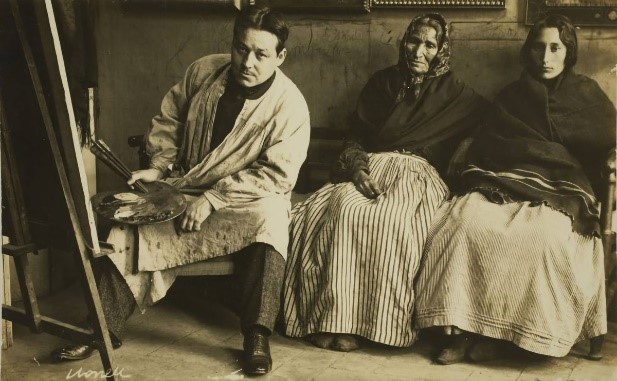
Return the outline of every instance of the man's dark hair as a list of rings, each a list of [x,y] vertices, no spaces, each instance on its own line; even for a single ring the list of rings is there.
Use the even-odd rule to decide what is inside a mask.
[[[523,46],[520,53],[520,63],[526,68],[532,67],[531,62],[531,51],[534,43],[541,30],[547,28],[554,28],[558,29],[561,42],[566,46],[566,55],[564,65],[566,69],[571,68],[577,61],[577,50],[578,46],[575,26],[572,23],[566,16],[554,14],[556,15],[550,15],[543,19],[536,22],[531,29]]]
[[[233,36],[235,41],[237,39],[239,34],[249,28],[267,31],[275,35],[278,41],[276,49],[277,54],[281,52],[288,37],[289,29],[287,25],[280,14],[271,10],[269,7],[253,5],[251,6],[243,7],[235,19]]]

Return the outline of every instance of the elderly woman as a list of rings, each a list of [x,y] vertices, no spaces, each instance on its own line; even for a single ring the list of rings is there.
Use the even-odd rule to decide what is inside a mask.
[[[416,337],[412,322],[414,299],[413,283],[429,226],[435,212],[448,194],[448,188],[440,177],[446,170],[449,157],[461,139],[479,123],[481,111],[486,102],[472,90],[453,76],[449,69],[449,40],[447,23],[439,14],[428,14],[412,20],[401,42],[398,64],[377,72],[369,81],[361,93],[351,125],[351,133],[338,162],[337,183],[326,185],[304,202],[296,205],[293,210],[290,251],[283,289],[284,329],[287,335],[295,337],[309,336],[309,340],[319,347],[343,351],[355,350],[359,344],[358,337],[393,346],[410,346]]]
[[[608,153],[615,154],[615,107],[594,81],[573,71],[577,56],[577,41],[574,26],[564,16],[551,16],[533,25],[519,56],[524,69],[520,79],[509,85],[497,96],[495,109],[490,112],[468,151],[461,175],[466,193],[455,197],[440,208],[426,244],[425,254],[416,285],[417,295],[416,328],[445,327],[452,341],[436,359],[444,365],[461,361],[467,355],[473,361],[487,360],[501,354],[507,346],[518,347],[537,354],[556,357],[565,356],[576,342],[604,334],[607,330],[604,288],[603,253],[599,232],[599,215],[598,202],[593,187]]]

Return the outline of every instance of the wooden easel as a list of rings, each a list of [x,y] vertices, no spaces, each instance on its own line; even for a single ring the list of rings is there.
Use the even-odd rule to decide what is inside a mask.
[[[14,230],[13,242],[9,245],[3,245],[2,253],[14,256],[17,274],[24,303],[24,309],[2,304],[3,319],[29,326],[33,333],[45,332],[71,341],[95,345],[99,351],[107,380],[115,380],[112,346],[90,262],[91,257],[105,255],[100,249],[88,192],[71,100],[51,0],[32,2],[36,15],[46,69],[41,68],[35,59],[20,10],[20,0],[10,0],[10,7],[24,55],[28,65],[30,76],[47,135],[69,213],[77,248],[76,256],[84,294],[93,326],[90,331],[40,314],[29,267],[28,254],[36,252],[36,245],[31,241],[20,183],[17,173],[7,122],[0,92],[0,123],[2,127],[2,184]],[[62,144],[57,139],[52,117],[39,74],[44,69],[49,78],[49,90],[54,100],[64,100],[64,102],[54,102],[54,114]]]

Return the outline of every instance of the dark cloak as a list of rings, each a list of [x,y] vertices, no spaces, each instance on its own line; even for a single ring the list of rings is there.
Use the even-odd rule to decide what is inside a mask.
[[[399,62],[395,65],[379,71],[370,78],[360,95],[355,112],[350,121],[351,128],[342,153],[333,173],[333,181],[347,181],[356,170],[363,170],[369,173],[367,152],[380,152],[407,151],[427,159],[444,176],[448,161],[459,142],[478,126],[487,102],[464,83],[456,78],[449,68],[450,53],[448,28],[444,19],[436,13],[418,17],[412,21],[400,44]],[[415,24],[423,17],[429,17],[441,23],[443,33],[440,39],[438,52],[426,74],[422,75],[414,75],[409,69],[405,48],[407,40]]]
[[[599,205],[593,185],[599,182],[600,172],[610,150],[615,148],[615,131],[616,113],[615,108],[598,84],[590,78],[567,71],[557,81],[551,89],[524,71],[519,80],[507,86],[495,99],[496,106],[487,116],[486,122],[469,149],[467,169],[462,174],[466,190],[480,190],[493,200],[542,202],[572,217],[574,230],[580,234],[599,236]]]

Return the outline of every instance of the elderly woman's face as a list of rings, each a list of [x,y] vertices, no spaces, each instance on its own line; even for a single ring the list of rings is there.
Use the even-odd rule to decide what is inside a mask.
[[[405,45],[409,66],[411,71],[416,74],[423,74],[428,72],[431,63],[435,57],[438,51],[437,33],[435,29],[429,26],[423,25],[416,31],[409,35]]]
[[[531,46],[531,61],[540,78],[548,80],[556,77],[564,71],[567,49],[559,37],[559,30],[556,28],[546,28],[541,29],[536,39]]]

